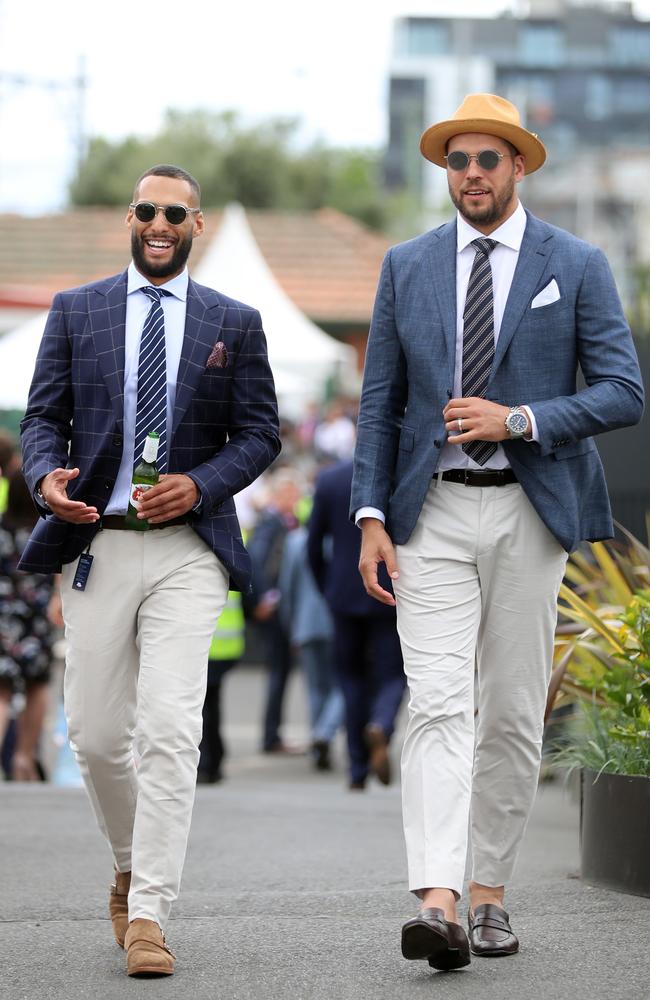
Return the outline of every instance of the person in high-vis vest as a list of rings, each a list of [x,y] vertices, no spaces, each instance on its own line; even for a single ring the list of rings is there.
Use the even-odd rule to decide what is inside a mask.
[[[223,779],[222,764],[226,753],[221,732],[221,689],[223,677],[242,658],[245,647],[245,623],[240,592],[230,591],[225,605],[217,623],[209,652],[207,689],[203,710],[203,731],[197,777],[198,783],[216,783]]]

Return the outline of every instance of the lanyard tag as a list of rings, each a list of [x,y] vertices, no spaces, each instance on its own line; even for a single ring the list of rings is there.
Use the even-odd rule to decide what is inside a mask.
[[[92,568],[93,556],[89,552],[85,552],[80,555],[72,585],[72,589],[79,591],[84,591]]]

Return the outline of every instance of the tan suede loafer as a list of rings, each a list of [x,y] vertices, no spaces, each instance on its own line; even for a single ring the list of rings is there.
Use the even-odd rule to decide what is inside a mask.
[[[109,901],[109,911],[115,938],[119,946],[123,948],[126,932],[128,928],[128,896],[131,880],[131,872],[121,873],[115,871],[115,883],[111,885]]]
[[[175,956],[167,946],[161,929],[155,921],[139,918],[130,922],[125,937],[125,948],[127,952],[127,972],[129,976],[160,976],[173,974]]]

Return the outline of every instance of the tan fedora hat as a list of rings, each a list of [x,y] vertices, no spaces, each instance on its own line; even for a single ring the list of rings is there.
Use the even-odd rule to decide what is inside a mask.
[[[491,94],[481,93],[467,95],[451,119],[430,126],[421,136],[420,149],[423,156],[439,166],[446,168],[445,156],[447,143],[451,137],[463,133],[472,132],[493,135],[508,141],[525,157],[525,174],[532,173],[542,166],[546,158],[545,147],[536,135],[521,126],[519,112],[512,103],[501,97]]]

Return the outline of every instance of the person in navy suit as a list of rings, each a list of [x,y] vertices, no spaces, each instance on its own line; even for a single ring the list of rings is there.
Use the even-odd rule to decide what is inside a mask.
[[[383,265],[370,332],[360,408],[351,513],[363,529],[360,568],[368,593],[389,606],[395,605],[410,695],[402,764],[403,811],[410,887],[422,901],[422,911],[401,930],[404,957],[427,960],[436,969],[459,968],[475,955],[511,955],[519,948],[502,903],[536,792],[559,590],[567,556],[582,540],[611,537],[613,528],[605,481],[593,435],[639,421],[644,396],[634,347],[608,264],[601,251],[527,213],[517,197],[517,183],[544,164],[546,152],[540,139],[521,125],[517,108],[496,94],[472,94],[448,120],[432,125],[421,138],[422,155],[445,170],[457,219],[388,251]],[[469,827],[471,853],[469,939],[457,921],[456,905],[463,889]],[[386,563],[395,596],[377,578],[377,566]],[[478,673],[478,717],[474,725],[474,666]],[[579,367],[586,385],[576,386]]]
[[[363,790],[370,770],[383,785],[390,782],[390,761],[388,748],[405,687],[405,679],[394,608],[379,603],[367,595],[357,571],[360,541],[358,530],[348,517],[353,464],[350,459],[325,468],[317,478],[308,530],[308,558],[315,579],[326,599],[333,616],[335,640],[335,661],[345,705],[345,716],[351,790]],[[390,585],[386,575],[382,582],[387,589]]]
[[[126,217],[133,259],[126,272],[55,296],[42,339],[22,429],[24,472],[42,516],[24,551],[20,568],[35,572],[60,572],[67,645],[65,704],[69,735],[98,823],[112,850],[116,875],[109,902],[115,938],[126,950],[129,975],[172,974],[175,963],[163,933],[179,888],[193,804],[210,641],[229,588],[247,589],[251,569],[236,517],[233,496],[261,474],[280,451],[276,398],[258,311],[191,280],[186,267],[193,241],[204,229],[198,182],[182,168],[160,164],[140,176]],[[159,463],[165,475],[142,497],[139,517],[149,530],[130,530],[125,520],[134,466],[142,456],[135,437],[142,424],[160,435]]]

